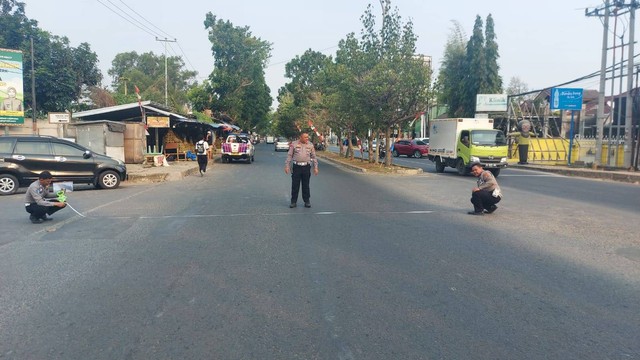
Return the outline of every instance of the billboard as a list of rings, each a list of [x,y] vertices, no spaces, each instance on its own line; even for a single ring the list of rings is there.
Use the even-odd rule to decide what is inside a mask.
[[[24,111],[23,72],[23,65],[22,52],[17,50],[3,49],[0,48],[0,125],[24,125]]]
[[[507,112],[507,95],[501,94],[477,94],[476,103],[476,112]]]

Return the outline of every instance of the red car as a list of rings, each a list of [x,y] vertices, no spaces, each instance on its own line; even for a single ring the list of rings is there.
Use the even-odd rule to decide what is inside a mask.
[[[397,140],[393,145],[393,149],[392,153],[395,158],[401,155],[405,155],[408,157],[412,156],[416,158],[420,158],[428,154],[429,149],[429,145],[423,141],[417,140]]]

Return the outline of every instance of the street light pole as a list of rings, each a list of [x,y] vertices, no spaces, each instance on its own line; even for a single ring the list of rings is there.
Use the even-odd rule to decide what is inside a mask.
[[[160,39],[156,37],[156,41],[164,42],[164,50],[165,70],[165,106],[169,105],[168,104],[168,79],[167,60],[167,43],[170,42],[177,42],[177,39],[170,40],[166,38],[162,39]]]

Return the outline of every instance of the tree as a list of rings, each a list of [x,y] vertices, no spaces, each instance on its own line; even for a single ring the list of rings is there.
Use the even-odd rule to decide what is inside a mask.
[[[236,27],[229,21],[219,19],[209,11],[203,24],[209,33],[209,39],[212,44],[212,52],[214,59],[214,69],[204,90],[211,95],[209,106],[215,112],[227,115],[237,124],[245,130],[250,130],[258,123],[266,120],[272,101],[269,90],[264,77],[264,70],[271,51],[271,44],[252,35],[248,27]]]
[[[165,103],[165,62],[164,55],[157,55],[152,52],[139,54],[134,51],[117,54],[112,61],[112,65],[108,72],[113,79],[112,85],[116,93],[115,98],[119,104],[128,103],[136,101],[136,96],[134,92],[134,86],[138,87],[141,93],[141,97],[146,100],[150,100],[159,103]],[[182,109],[189,101],[187,93],[195,84],[195,79],[197,72],[185,69],[185,64],[181,57],[172,56],[167,58],[167,105],[177,109]]]
[[[38,110],[40,114],[51,112],[69,110],[73,111],[81,107],[83,91],[92,86],[100,84],[102,77],[97,65],[98,61],[97,56],[91,49],[89,43],[81,43],[77,48],[71,46],[68,38],[54,35],[39,28],[37,21],[28,19],[25,14],[25,3],[14,0],[0,0],[0,47],[19,50],[23,52],[23,64],[31,64],[31,38],[34,45],[35,85]],[[28,109],[32,107],[31,86],[24,86],[24,100]],[[24,84],[30,84],[32,76],[31,71],[23,71]]]
[[[361,64],[368,70],[358,78],[357,95],[360,101],[359,112],[365,117],[374,119],[385,128],[387,152],[390,145],[390,134],[393,127],[402,125],[415,118],[417,114],[426,108],[430,81],[430,69],[425,64],[424,59],[415,53],[417,37],[413,31],[413,25],[411,21],[403,23],[396,7],[392,10],[390,0],[383,0],[383,17],[382,26],[379,31],[375,30],[375,20],[370,5],[362,18],[364,27],[363,32],[362,48],[365,52]],[[391,166],[391,157],[387,155],[386,164]],[[373,62],[375,66],[370,67]]]
[[[497,61],[499,57],[498,49],[498,45],[496,41],[495,27],[493,19],[491,14],[489,14],[486,19],[485,40],[485,44],[484,48],[485,52],[485,64],[486,68],[485,77],[481,91],[482,93],[491,94],[498,94],[502,93],[502,79],[499,73],[499,66]]]
[[[465,66],[466,46],[465,41],[466,35],[459,22],[454,20],[452,29],[445,47],[445,49],[438,78],[438,83],[436,87],[438,94],[437,98],[439,103],[448,105],[448,109],[449,116],[454,116],[462,112],[462,89],[465,71]]]
[[[321,76],[327,71],[327,67],[331,66],[332,58],[319,52],[309,49],[300,56],[297,56],[285,65],[285,76],[292,80],[279,89],[279,98],[289,102],[286,107],[279,107],[278,111],[282,110],[286,110],[290,112],[292,108],[296,108],[296,113],[300,116],[295,121],[295,125],[299,126],[303,131],[309,130],[308,121],[311,121],[317,129],[324,132],[326,125],[326,118],[325,109],[323,105],[324,95]]]
[[[472,35],[467,45],[466,51],[465,74],[465,80],[462,86],[462,92],[464,96],[462,100],[462,109],[461,113],[456,115],[464,117],[473,117],[475,112],[476,96],[483,89],[487,87],[486,81],[487,77],[487,73],[486,60],[484,46],[483,22],[480,16],[477,16],[474,26]]]
[[[443,61],[438,78],[438,99],[440,103],[447,104],[449,116],[470,117],[474,116],[475,112],[476,95],[484,93],[494,94],[502,92],[502,80],[499,74],[499,67],[497,61],[499,57],[493,18],[489,14],[486,23],[486,29],[483,36],[483,22],[479,14],[475,21],[472,35],[465,45],[463,40],[465,35],[459,23],[454,21],[454,28],[445,47]]]

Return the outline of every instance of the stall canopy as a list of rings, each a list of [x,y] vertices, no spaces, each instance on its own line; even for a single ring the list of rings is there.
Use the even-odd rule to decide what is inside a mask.
[[[203,137],[203,135],[210,131],[218,136],[229,127],[237,129],[236,125],[202,122],[194,119],[190,119],[182,115],[171,112],[171,110],[163,105],[149,101],[143,101],[140,103],[132,103],[96,109],[74,113],[73,118],[85,121],[92,121],[105,120],[125,122],[143,122],[143,111],[147,118],[153,116],[165,116],[170,118],[170,128],[181,137],[194,143]],[[147,141],[149,145],[155,145],[156,136],[149,136]],[[158,137],[161,139],[169,129],[159,129]],[[163,145],[161,140],[158,145]]]

